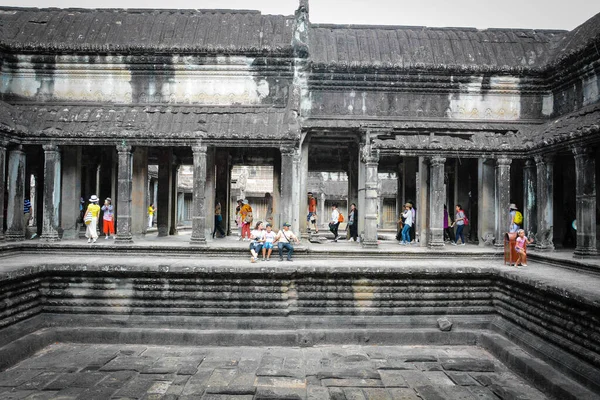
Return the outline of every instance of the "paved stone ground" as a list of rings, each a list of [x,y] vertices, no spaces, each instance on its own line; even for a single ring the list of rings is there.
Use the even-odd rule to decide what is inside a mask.
[[[480,348],[464,346],[327,346],[307,348],[229,347],[193,347],[126,345],[54,344],[0,374],[0,398],[4,400],[13,399],[82,399],[86,400],[103,399],[241,399],[413,399],[417,400],[522,399],[537,400],[546,398],[543,394],[506,369],[504,365]]]

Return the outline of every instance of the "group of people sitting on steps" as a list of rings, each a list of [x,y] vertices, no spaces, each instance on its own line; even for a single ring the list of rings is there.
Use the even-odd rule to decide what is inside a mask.
[[[268,222],[265,227],[264,222],[260,221],[256,223],[254,230],[250,232],[250,241],[251,262],[254,263],[258,260],[262,251],[262,261],[269,261],[273,250],[274,246],[277,245],[279,256],[279,261],[283,261],[283,252],[287,250],[287,261],[292,261],[293,247],[292,243],[299,243],[300,241],[296,235],[290,229],[290,224],[286,222],[283,223],[283,228],[276,234],[272,229],[272,225]]]

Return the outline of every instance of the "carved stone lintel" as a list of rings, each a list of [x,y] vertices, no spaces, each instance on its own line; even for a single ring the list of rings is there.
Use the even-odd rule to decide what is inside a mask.
[[[293,156],[297,154],[297,150],[296,147],[290,146],[282,146],[280,149],[281,155],[284,156]]]

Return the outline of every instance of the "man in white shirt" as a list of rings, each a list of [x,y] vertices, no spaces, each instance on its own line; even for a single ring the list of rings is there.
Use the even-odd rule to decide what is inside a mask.
[[[337,242],[339,235],[338,236],[339,218],[338,204],[334,204],[332,205],[332,209],[331,218],[329,224],[330,231],[334,234],[334,242]]]
[[[279,261],[283,261],[283,251],[285,248],[288,252],[287,257],[287,261],[292,261],[293,246],[291,242],[299,243],[299,240],[289,228],[291,225],[286,222],[283,225],[283,229],[279,231],[275,238],[275,242],[278,243]]]

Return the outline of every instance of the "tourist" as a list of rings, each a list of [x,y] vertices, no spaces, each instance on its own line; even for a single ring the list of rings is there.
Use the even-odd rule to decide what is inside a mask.
[[[411,243],[410,230],[413,224],[413,217],[411,203],[405,203],[405,210],[402,215],[404,219],[404,222],[402,232],[402,240],[401,245],[407,245]]]
[[[79,220],[82,224],[83,222],[83,220],[85,208],[85,201],[83,197],[80,197],[79,212]]]
[[[443,215],[444,214],[443,220],[444,236],[444,241],[448,240],[452,242],[454,242],[454,233],[452,227],[451,229],[452,221],[448,212],[447,207],[448,206],[444,205]]]
[[[90,222],[86,227],[86,233],[85,235],[88,239],[88,243],[95,243],[98,237],[97,231],[97,227],[98,219],[100,211],[100,207],[98,204],[99,199],[96,195],[92,195],[88,202],[90,202],[87,208],[86,212],[84,216],[84,221],[88,218],[90,218]]]
[[[516,218],[518,210],[517,206],[513,203],[512,202],[509,206],[509,213],[511,220],[509,227],[509,232],[512,233],[516,232],[519,230],[520,226],[517,222]]]
[[[410,243],[415,242],[416,244],[416,209],[415,209],[413,200],[408,200],[407,202],[410,206],[410,208],[412,216],[412,224],[409,231]]]
[[[221,226],[222,218],[222,211],[220,202],[217,202],[215,207],[214,218],[214,228],[212,233],[212,237],[214,240],[217,229],[218,230],[221,236],[219,237],[225,237],[226,233],[225,232]]]
[[[148,208],[148,228],[152,228],[153,226],[153,221],[156,210],[153,203],[151,203]]]
[[[235,213],[235,219],[236,225],[237,225],[240,232],[240,239],[238,240],[242,240],[241,231],[242,226],[241,215],[241,209],[243,205],[242,199],[238,199],[237,202]]]
[[[317,201],[312,192],[308,192],[308,203],[307,226],[307,230],[310,234],[311,226],[312,224],[314,227],[315,233],[318,233],[317,218]]]
[[[275,241],[278,245],[279,257],[279,261],[283,261],[283,253],[284,249],[287,250],[287,261],[292,261],[293,248],[292,244],[292,240],[296,243],[300,242],[299,240],[289,228],[291,225],[286,222],[283,225],[283,229],[279,231],[275,238]]]
[[[276,236],[275,232],[272,230],[272,226],[269,222],[266,226],[266,230],[264,233],[264,244],[262,250],[262,256],[263,254],[262,260],[270,261],[270,257],[273,249]]]
[[[533,239],[529,239],[525,236],[525,232],[522,228],[517,231],[517,237],[515,246],[515,250],[518,255],[517,259],[515,263],[515,267],[519,267],[517,266],[521,265],[525,267],[527,266],[526,262],[521,264],[521,262],[526,261],[526,252],[525,245],[533,242]]]
[[[31,217],[31,203],[29,198],[25,198],[24,200],[23,223],[23,232],[25,237],[27,238],[27,231]]]
[[[249,204],[247,199],[242,200],[242,206],[240,210],[240,219],[242,224],[241,227],[241,232],[242,240],[250,240],[250,227],[253,221],[252,208]]]
[[[105,240],[109,239],[111,233],[114,239],[115,236],[114,219],[113,207],[111,203],[111,198],[106,198],[104,204],[101,209],[103,212],[103,231],[105,235]]]
[[[254,263],[258,260],[258,255],[261,251],[265,239],[264,237],[263,224],[260,220],[256,224],[255,228],[250,234],[250,239],[252,239],[249,247],[251,254],[251,262]]]
[[[358,229],[357,225],[358,219],[358,212],[355,203],[352,203],[350,209],[348,216],[348,225],[350,239],[349,237],[348,241],[352,241],[359,242],[358,235]]]
[[[338,206],[335,202],[332,206],[332,210],[331,217],[329,224],[329,228],[332,233],[333,233],[334,237],[333,242],[337,242],[339,236],[338,234],[338,230],[340,222],[339,219],[340,215],[338,210]]]
[[[457,204],[455,208],[456,209],[455,220],[451,227],[457,226],[455,238],[455,241],[452,242],[453,245],[457,245],[459,238],[463,241],[461,245],[466,245],[465,239],[463,233],[465,222],[464,222],[466,217],[464,212],[460,204]]]

